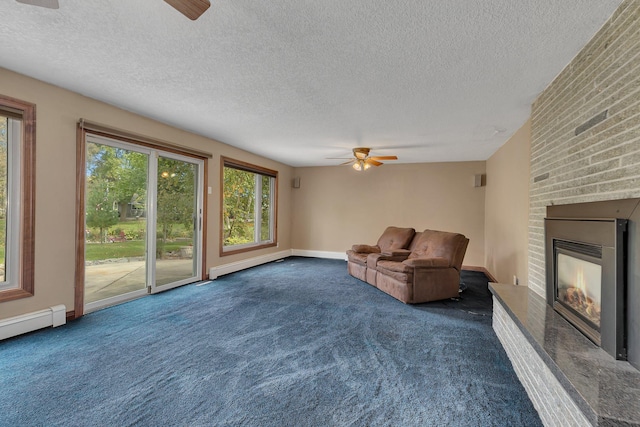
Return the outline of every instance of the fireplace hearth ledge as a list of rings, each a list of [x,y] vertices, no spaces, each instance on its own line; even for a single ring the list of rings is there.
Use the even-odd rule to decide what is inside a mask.
[[[585,418],[594,426],[640,426],[640,372],[627,362],[616,360],[588,339],[548,305],[544,299],[526,287],[493,283],[489,286],[494,298],[494,329],[510,358],[519,377],[539,412],[558,405],[558,393],[545,396],[544,389],[552,386],[539,383],[544,373],[529,372],[527,378],[523,378],[523,360],[514,360],[513,356],[522,348],[507,348],[513,341],[502,323],[505,317],[514,324],[536,354],[527,357],[535,356],[551,373]],[[553,425],[553,414],[540,414],[546,425]],[[565,402],[564,407],[571,406],[571,402]]]

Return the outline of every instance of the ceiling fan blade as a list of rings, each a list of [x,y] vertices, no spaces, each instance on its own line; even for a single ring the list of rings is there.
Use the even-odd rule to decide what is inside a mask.
[[[374,166],[379,166],[383,164],[384,163],[375,160],[371,158],[369,158],[365,160],[365,163],[367,163]]]
[[[187,17],[192,20],[196,20],[209,8],[211,4],[209,0],[166,0],[164,1],[173,7]]]
[[[350,160],[346,162],[340,164],[340,166],[345,165],[347,165],[354,162],[356,160]]]
[[[59,5],[58,0],[15,0],[19,3],[27,4],[29,5],[38,6],[51,9],[59,9]]]
[[[343,158],[326,158],[324,159],[331,160],[346,160],[350,159],[353,160],[353,158],[349,157],[345,157]]]
[[[397,156],[372,156],[374,157],[369,157],[369,159],[378,160],[397,160]]]

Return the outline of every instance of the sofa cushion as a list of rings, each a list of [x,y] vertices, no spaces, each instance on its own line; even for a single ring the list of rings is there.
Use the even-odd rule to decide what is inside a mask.
[[[391,277],[401,282],[408,283],[412,282],[413,278],[413,268],[406,265],[401,262],[392,261],[384,260],[379,260],[377,264],[376,269],[380,274]]]
[[[419,267],[437,268],[440,267],[451,267],[451,264],[449,260],[445,258],[414,258],[403,261],[403,264],[412,268]]]
[[[439,231],[429,230],[425,230],[420,236],[408,258],[410,259],[417,258],[444,258],[453,263],[456,255],[461,244],[467,241],[466,237],[461,234]]]
[[[355,252],[352,250],[348,250],[347,253],[348,261],[351,262],[362,265],[366,266],[368,253],[361,253]]]
[[[377,270],[387,272],[392,272],[409,273],[413,272],[413,268],[407,265],[402,262],[391,261],[387,260],[379,260],[377,264]]]
[[[407,248],[415,234],[415,230],[412,228],[403,228],[392,226],[386,228],[382,235],[378,240],[377,245],[380,249],[381,252],[387,252],[396,249],[403,249]]]

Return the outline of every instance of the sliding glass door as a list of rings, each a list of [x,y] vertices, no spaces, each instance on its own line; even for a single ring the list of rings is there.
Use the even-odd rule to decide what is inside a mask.
[[[95,136],[88,136],[86,144],[85,235],[85,267],[84,294],[85,312],[131,299],[146,294],[170,288],[199,280],[201,268],[202,161],[200,160]]]
[[[200,235],[202,210],[200,201],[199,166],[185,157],[164,155],[158,157],[157,168],[156,228],[155,235],[156,246],[155,271],[155,291],[192,282],[194,277],[199,275],[200,267]]]

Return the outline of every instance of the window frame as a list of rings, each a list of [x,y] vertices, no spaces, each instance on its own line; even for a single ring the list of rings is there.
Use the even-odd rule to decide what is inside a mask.
[[[222,156],[221,155],[220,172],[220,225],[219,229],[220,233],[219,250],[220,256],[225,256],[257,250],[272,247],[278,246],[277,238],[278,186],[278,171],[273,170],[249,163]],[[254,242],[239,245],[225,246],[224,243],[224,172],[226,167],[232,168],[272,178],[270,219],[271,239],[267,242],[256,242],[254,238]],[[254,222],[261,222],[260,212],[257,202],[254,211]],[[258,233],[254,231],[254,236]]]
[[[13,195],[18,197],[20,203],[19,210],[15,210],[12,214],[8,213],[7,229],[12,228],[16,230],[17,238],[12,247],[17,250],[17,261],[13,264],[18,266],[15,272],[9,272],[8,278],[16,285],[11,287],[0,290],[0,303],[33,296],[35,294],[34,283],[35,227],[35,156],[36,134],[36,105],[31,103],[6,96],[0,94],[0,114],[6,114],[13,118],[20,117],[21,123],[21,138],[19,148],[19,159],[18,183],[14,183],[16,190]],[[11,198],[11,192],[7,195]],[[11,248],[7,247],[6,252]]]

